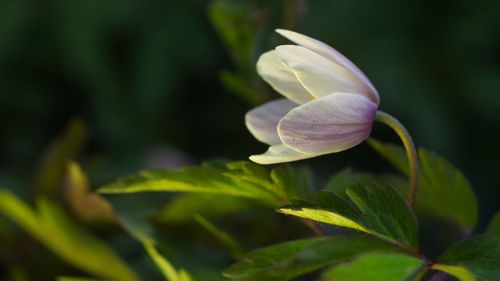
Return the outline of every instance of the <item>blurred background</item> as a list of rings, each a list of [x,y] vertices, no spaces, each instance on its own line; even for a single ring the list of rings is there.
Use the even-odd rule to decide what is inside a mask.
[[[200,0],[170,1],[101,0],[77,1],[50,0],[0,0],[0,184],[27,200],[57,189],[64,166],[47,166],[47,163],[64,163],[69,159],[77,160],[89,176],[93,189],[120,176],[150,167],[176,167],[213,159],[246,159],[249,155],[264,152],[267,146],[257,142],[244,127],[244,114],[254,106],[278,97],[256,74],[255,63],[260,53],[287,42],[274,33],[275,28],[292,29],[323,41],[346,55],[366,73],[381,95],[381,109],[399,118],[407,127],[418,145],[437,152],[462,170],[471,182],[478,196],[480,211],[478,231],[482,230],[498,206],[500,174],[498,169],[500,128],[500,2],[495,0],[467,1],[326,0],[304,1],[204,1]],[[393,169],[366,144],[348,151],[297,163],[311,168],[319,185],[325,181],[326,176],[348,165],[358,170],[384,171]],[[388,128],[376,124],[373,136],[385,141],[399,141]],[[13,263],[27,263],[21,258]]]

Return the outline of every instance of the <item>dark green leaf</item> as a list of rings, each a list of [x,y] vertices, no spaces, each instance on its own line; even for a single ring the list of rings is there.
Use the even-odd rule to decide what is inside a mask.
[[[378,250],[393,251],[397,251],[396,248],[383,242],[366,237],[344,236],[337,236],[333,237],[325,237],[291,241],[259,249],[251,252],[241,261],[231,266],[223,272],[225,277],[232,279],[251,281],[284,281],[338,262],[350,259],[360,254]]]
[[[334,225],[350,228],[371,234],[386,240],[399,243],[406,246],[416,248],[417,244],[417,224],[416,219],[404,200],[396,191],[389,187],[376,184],[367,184],[365,185],[359,185],[349,188],[346,192],[348,200],[343,199],[333,193],[328,191],[324,191],[314,194],[309,202],[297,201],[291,206],[280,208],[279,212]]]
[[[271,177],[276,184],[280,189],[284,189],[289,199],[301,198],[305,198],[311,194],[312,188],[312,179],[311,174],[309,169],[303,168],[295,168],[289,165],[285,165],[274,169],[271,172]]]
[[[477,279],[485,279],[495,281],[500,280],[500,237],[489,235],[480,235],[467,240],[462,241],[449,248],[438,260],[438,264],[434,265],[433,268],[439,270],[447,272],[462,280],[474,280],[471,275]]]
[[[152,241],[145,240],[141,242],[148,253],[167,281],[192,281],[192,279],[187,271],[180,269],[179,271],[175,269],[175,267],[165,258],[158,252],[154,245]]]
[[[167,223],[180,223],[191,222],[194,214],[200,213],[209,218],[233,214],[246,210],[251,209],[263,208],[265,205],[253,200],[241,197],[236,197],[218,194],[190,193],[178,195],[155,215],[155,219],[160,222]],[[217,201],[217,205],[213,203]]]
[[[328,181],[324,189],[333,192],[338,195],[343,194],[347,188],[352,186],[356,184],[365,184],[373,180],[376,177],[372,174],[368,173],[353,172],[351,168],[346,168],[337,173],[332,177]]]
[[[491,220],[488,227],[487,232],[495,235],[500,236],[500,211],[497,211],[493,218]]]
[[[478,214],[476,197],[469,182],[461,172],[452,165],[445,159],[437,155],[422,148],[419,148],[418,153],[420,164],[419,189],[417,196],[416,205],[417,209],[429,215],[452,221],[468,232],[472,230],[476,223]],[[368,143],[392,163],[404,174],[408,174],[408,166],[406,163],[406,156],[405,156],[403,147],[390,144],[383,144],[371,138]]]
[[[245,251],[243,248],[233,236],[219,228],[215,225],[199,214],[195,216],[196,221],[201,225],[208,231],[225,247],[226,247],[233,257],[240,258],[244,255]]]
[[[416,275],[418,270],[422,267],[424,263],[421,259],[411,256],[393,253],[382,253],[376,252],[374,253],[364,254],[351,261],[338,265],[324,273],[321,281],[400,281],[404,281],[409,280],[409,278]]]

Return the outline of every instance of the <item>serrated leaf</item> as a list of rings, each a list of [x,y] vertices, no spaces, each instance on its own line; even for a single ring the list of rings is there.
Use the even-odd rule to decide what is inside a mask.
[[[19,199],[7,191],[0,191],[0,212],[12,220],[37,239],[48,248],[63,259],[74,266],[104,279],[117,280],[127,280],[134,281],[140,279],[136,275],[127,265],[108,245],[79,226],[68,217],[55,205],[49,201],[41,199],[37,203],[37,211],[33,210]]]
[[[367,237],[345,236],[336,236],[334,237],[325,237],[306,239],[287,242],[255,250],[246,255],[244,259],[228,268],[223,273],[224,276],[231,279],[250,281],[285,281],[304,274],[338,262],[350,259],[360,254],[378,250],[391,251],[399,251],[395,247],[377,240],[371,239]]]
[[[487,232],[494,235],[500,236],[500,211],[497,211],[493,218],[491,220],[488,227]]]
[[[303,168],[296,168],[289,165],[284,165],[271,170],[271,177],[273,181],[279,188],[284,190],[286,194],[287,198],[291,199],[300,198],[305,198],[310,195],[312,188],[312,177],[309,169]]]
[[[437,155],[422,148],[418,148],[418,153],[420,164],[419,189],[417,195],[416,206],[418,210],[430,215],[451,221],[457,224],[467,232],[471,232],[477,222],[478,210],[476,197],[469,182],[462,173],[444,158]],[[404,150],[401,146],[381,143],[371,138],[368,143],[378,152],[387,159],[404,174],[408,175],[408,167]]]
[[[409,278],[416,275],[418,270],[422,267],[424,263],[421,259],[411,256],[393,253],[376,253],[364,254],[348,262],[340,264],[325,272],[323,274],[321,281],[364,281],[368,280],[373,281],[404,281],[409,280]]]
[[[193,192],[200,193],[221,194],[239,197],[251,198],[265,203],[274,206],[286,200],[284,191],[274,184],[271,180],[268,174],[264,176],[258,171],[251,165],[243,164],[240,162],[227,163],[226,168],[220,169],[209,166],[188,167],[177,170],[158,169],[142,171],[138,175],[120,179],[113,183],[99,189],[99,193],[120,193],[149,192],[153,191],[160,192]]]
[[[291,206],[279,208],[278,212],[292,215],[325,223],[353,229],[373,235],[386,240],[414,248],[417,246],[417,223],[415,217],[402,197],[396,191],[389,187],[376,184],[367,184],[365,185],[359,185],[349,188],[346,192],[348,200],[343,199],[331,192],[327,191],[322,191],[314,194],[308,202],[301,201],[297,201]]]
[[[500,238],[492,235],[480,235],[467,240],[462,241],[452,246],[438,259],[438,263],[432,266],[433,269],[444,271],[453,275],[463,281],[482,279],[494,281],[500,280]]]

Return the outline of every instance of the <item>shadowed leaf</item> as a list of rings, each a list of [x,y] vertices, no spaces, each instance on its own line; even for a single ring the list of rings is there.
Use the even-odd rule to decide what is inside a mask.
[[[444,271],[456,277],[462,281],[467,281],[471,280],[484,279],[494,281],[500,280],[500,238],[492,235],[480,235],[467,240],[462,241],[449,248],[438,260],[438,264],[433,265],[433,269]]]
[[[255,250],[246,255],[244,259],[228,268],[223,273],[225,277],[232,279],[250,281],[285,281],[304,274],[338,262],[350,259],[360,254],[378,250],[397,251],[395,247],[376,240],[365,237],[360,237],[336,236],[334,237],[325,237],[306,239],[287,242]]]
[[[444,158],[437,155],[422,148],[418,148],[418,153],[420,165],[419,188],[416,203],[417,210],[429,215],[452,221],[457,224],[467,232],[471,232],[476,223],[478,214],[476,197],[469,182],[461,172],[452,165]],[[406,156],[402,147],[397,145],[381,143],[371,138],[368,143],[378,152],[389,161],[404,174],[408,175],[408,166],[406,163]]]

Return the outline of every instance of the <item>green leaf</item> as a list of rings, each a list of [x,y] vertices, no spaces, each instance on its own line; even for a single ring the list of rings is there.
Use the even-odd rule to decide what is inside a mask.
[[[271,177],[276,184],[279,188],[284,190],[286,194],[289,199],[301,198],[305,198],[311,194],[312,188],[312,177],[309,169],[303,168],[296,168],[289,165],[283,165],[276,168],[271,171]]]
[[[497,211],[493,218],[491,220],[488,227],[487,232],[495,235],[500,236],[500,211]]]
[[[91,192],[88,180],[81,168],[76,162],[69,162],[66,167],[66,174],[64,184],[64,193],[66,201],[73,212],[76,215],[82,220],[88,222],[115,222],[115,218],[111,204],[98,194]]]
[[[386,186],[375,184],[367,184],[365,185],[358,185],[347,189],[346,193],[348,200],[343,199],[331,192],[327,191],[322,191],[315,194],[311,197],[310,202],[300,201],[295,201],[292,206],[288,206],[278,209],[278,212],[292,215],[325,223],[353,229],[370,234],[389,241],[416,248],[417,244],[417,223],[414,215],[402,197],[393,189]]]
[[[417,196],[416,205],[417,209],[425,214],[452,221],[468,232],[472,231],[477,221],[478,214],[478,210],[476,197],[469,182],[461,172],[452,165],[444,158],[437,155],[422,148],[418,148],[418,153],[420,164],[419,189]],[[373,139],[369,139],[369,144],[403,173],[407,175],[408,171],[404,149],[400,146],[389,144],[383,144]]]
[[[87,135],[85,124],[80,119],[74,119],[69,122],[63,134],[55,139],[47,149],[37,166],[34,183],[34,189],[38,195],[42,195],[51,196],[59,188],[64,176],[67,163],[74,158],[81,149],[86,139]]]
[[[385,158],[395,167],[406,175],[408,175],[408,162],[406,152],[402,146],[389,143],[383,143],[373,138],[369,138],[367,141],[369,145],[376,150],[379,154]]]
[[[60,276],[55,280],[60,281],[104,281],[102,280],[92,278],[80,277],[61,276]]]
[[[226,278],[249,281],[285,281],[304,274],[338,262],[350,259],[360,254],[378,250],[391,251],[399,251],[395,247],[377,240],[366,237],[346,236],[336,236],[334,237],[325,237],[306,239],[287,242],[255,250],[246,255],[244,259],[225,270],[223,274]]]
[[[336,266],[323,274],[321,281],[364,281],[368,280],[373,281],[404,281],[409,280],[409,278],[416,275],[418,270],[422,267],[424,263],[421,259],[411,256],[393,253],[379,253],[375,252],[359,256],[353,260]]]
[[[153,242],[148,240],[143,240],[142,243],[147,252],[150,256],[156,265],[160,270],[167,281],[192,281],[192,279],[188,273],[184,270],[177,271],[171,263],[165,258],[160,254],[154,246]]]
[[[354,172],[351,168],[345,168],[330,178],[326,185],[324,189],[333,192],[338,195],[343,194],[346,189],[356,184],[365,184],[369,182],[374,180],[375,176],[373,174],[367,173]]]
[[[432,269],[441,271],[449,274],[450,275],[455,277],[461,281],[477,281],[477,279],[471,271],[470,271],[466,268],[459,266],[454,266],[439,264],[433,264],[431,267]]]
[[[496,281],[500,280],[500,237],[489,235],[480,235],[467,240],[462,241],[454,245],[445,252],[438,260],[438,264],[433,265],[433,269],[444,271],[453,275],[463,281],[482,279]]]
[[[43,244],[66,261],[74,266],[104,279],[117,280],[128,280],[132,281],[140,279],[135,274],[119,256],[105,243],[91,234],[87,232],[68,217],[55,205],[49,201],[41,199],[37,203],[38,211],[36,212],[16,197],[7,191],[0,189],[0,212],[15,222],[37,239]]]
[[[194,214],[199,213],[204,215],[204,217],[211,218],[238,213],[250,209],[257,209],[265,207],[267,205],[261,204],[257,201],[246,198],[215,194],[193,193],[187,193],[178,195],[155,215],[155,220],[164,223],[182,223],[191,222]],[[217,201],[217,205],[213,203]]]
[[[251,62],[254,43],[254,34],[256,34],[258,27],[252,20],[250,7],[243,3],[224,0],[213,1],[209,8],[209,17],[216,30],[222,38],[237,65],[241,67],[246,67]]]
[[[220,229],[205,218],[200,215],[195,215],[196,221],[212,234],[220,243],[228,249],[232,256],[238,259],[244,255],[245,251],[235,238],[228,233]]]
[[[195,167],[188,167],[177,170],[156,169],[140,172],[139,175],[120,179],[113,183],[99,189],[99,193],[122,193],[145,192],[155,191],[160,192],[189,192],[213,194],[218,194],[255,199],[271,206],[275,206],[282,202],[287,202],[286,193],[283,186],[273,180],[266,169],[258,165],[248,162],[239,161],[226,164],[224,168],[218,168],[213,165],[207,165]]]

